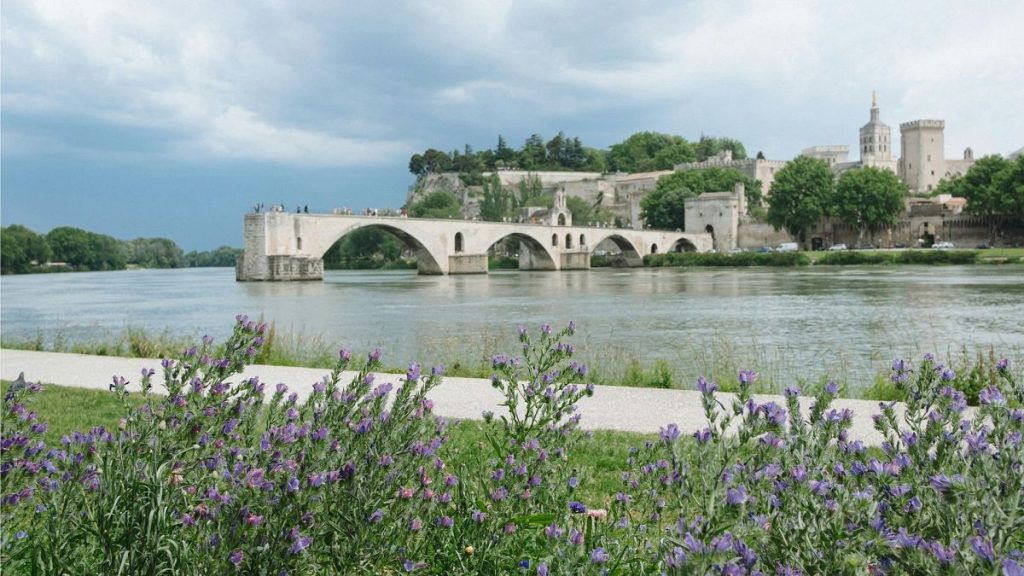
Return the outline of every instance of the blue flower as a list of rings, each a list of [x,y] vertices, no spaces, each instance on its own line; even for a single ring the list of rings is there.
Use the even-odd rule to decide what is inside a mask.
[[[603,564],[609,560],[609,555],[603,548],[599,547],[593,550],[590,555],[591,561],[596,564]]]
[[[586,513],[587,509],[585,505],[577,501],[571,501],[568,505],[570,511],[574,513],[581,514]]]

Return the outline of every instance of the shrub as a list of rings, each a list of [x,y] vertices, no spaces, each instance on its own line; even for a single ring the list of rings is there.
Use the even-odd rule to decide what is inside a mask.
[[[736,266],[740,267],[759,266],[788,267],[810,265],[810,260],[805,254],[798,252],[761,253],[753,252],[729,253],[719,253],[672,252],[644,256],[645,265],[653,267],[720,266]]]

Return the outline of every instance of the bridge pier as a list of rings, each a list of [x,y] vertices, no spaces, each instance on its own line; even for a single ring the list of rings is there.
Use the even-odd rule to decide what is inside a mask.
[[[248,255],[244,254],[236,264],[236,281],[323,281],[323,261],[319,258],[315,258],[280,255],[272,256]]]
[[[448,259],[449,261],[448,274],[452,275],[459,274],[484,274],[488,273],[488,256],[486,253],[482,254],[460,254],[449,255]]]
[[[590,253],[586,250],[578,250],[580,251],[562,252],[560,255],[560,270],[586,270],[590,269]]]
[[[532,252],[526,242],[520,243],[519,262],[519,270],[554,271],[558,269],[555,263],[552,259],[544,257],[543,253],[539,255]]]

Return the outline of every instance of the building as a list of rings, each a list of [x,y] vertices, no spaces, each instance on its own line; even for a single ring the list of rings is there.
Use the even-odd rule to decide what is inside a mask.
[[[819,159],[824,161],[832,167],[838,164],[844,164],[848,163],[849,151],[849,147],[845,145],[825,145],[821,146],[815,146],[806,148],[801,151],[802,156]]]
[[[776,172],[789,162],[782,160],[770,160],[755,158],[750,158],[739,160],[732,159],[732,150],[724,150],[714,157],[701,162],[680,163],[674,166],[674,171],[701,170],[712,168],[735,169],[749,178],[761,182],[762,191],[765,195],[769,194]]]
[[[934,190],[942,180],[965,174],[974,162],[973,151],[970,147],[966,148],[962,159],[946,159],[944,148],[944,121],[923,119],[900,124],[901,138],[901,154],[898,174],[912,194],[927,194]]]

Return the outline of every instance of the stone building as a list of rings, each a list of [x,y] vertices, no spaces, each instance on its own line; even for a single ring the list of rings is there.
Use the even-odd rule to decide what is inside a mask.
[[[717,252],[727,252],[736,248],[738,244],[740,217],[746,213],[745,189],[743,183],[737,183],[732,192],[722,192],[706,193],[685,200],[685,233],[708,233],[712,235],[713,247]]]
[[[822,146],[815,146],[806,148],[801,151],[802,156],[814,158],[825,161],[831,168],[838,164],[844,164],[848,163],[849,151],[849,147],[845,145],[824,145]]]
[[[969,146],[964,152],[962,159],[946,159],[944,147],[944,121],[922,119],[900,124],[901,138],[901,155],[899,163],[898,175],[906,184],[911,194],[926,194],[935,189],[942,180],[965,174],[974,162],[973,151]]]
[[[701,162],[691,162],[674,165],[674,171],[701,170],[711,168],[735,169],[749,178],[761,182],[762,191],[765,195],[769,194],[776,172],[789,162],[782,160],[771,160],[752,158],[737,160],[732,159],[732,150],[723,150],[716,156]]]

